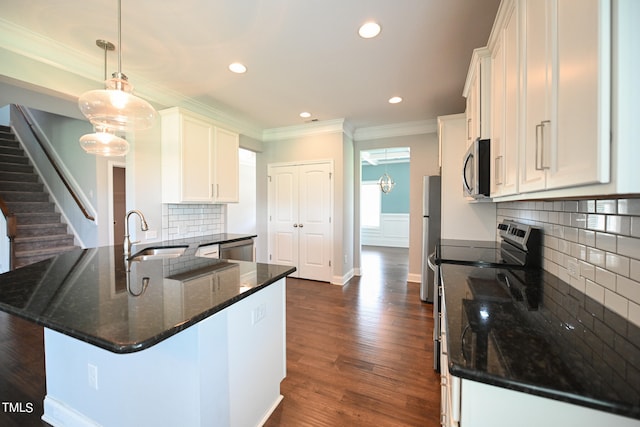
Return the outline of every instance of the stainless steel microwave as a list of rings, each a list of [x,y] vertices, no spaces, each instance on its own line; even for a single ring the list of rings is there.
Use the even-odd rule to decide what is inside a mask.
[[[476,139],[470,146],[464,156],[462,174],[463,188],[464,196],[477,199],[488,198],[490,194],[490,139]]]

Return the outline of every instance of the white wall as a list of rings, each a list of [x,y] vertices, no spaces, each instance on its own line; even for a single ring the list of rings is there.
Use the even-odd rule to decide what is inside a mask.
[[[463,197],[461,174],[463,157],[466,151],[466,116],[462,114],[439,117],[442,158],[442,205],[441,212],[442,216],[441,237],[451,239],[484,240],[496,240],[496,203],[489,202],[471,203]]]

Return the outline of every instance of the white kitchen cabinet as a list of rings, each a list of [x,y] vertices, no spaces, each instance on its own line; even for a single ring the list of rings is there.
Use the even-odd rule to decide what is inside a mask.
[[[610,102],[610,5],[608,0],[522,0],[522,46],[523,88],[522,99],[524,132],[520,153],[520,169],[519,192],[525,192],[607,182],[610,177]]]
[[[214,202],[222,203],[239,202],[239,134],[217,127],[214,129],[213,152],[213,158],[216,166],[211,169],[211,181],[213,185],[214,192],[213,196]]]
[[[490,130],[492,167],[491,190],[491,197],[508,195],[517,193],[518,187],[518,153],[519,109],[518,105],[519,93],[518,10],[517,1],[507,0],[501,5],[489,47],[491,54],[491,126]]]
[[[486,48],[479,48],[474,50],[471,61],[463,93],[463,95],[466,99],[466,113],[467,123],[466,134],[467,148],[474,141],[479,138],[484,139],[489,138],[490,133],[490,82],[491,74],[490,70],[491,64],[490,51]]]
[[[237,134],[218,127],[207,118],[176,107],[161,111],[162,181],[162,203],[225,203],[238,201],[239,173],[239,160],[238,156],[239,138]]]

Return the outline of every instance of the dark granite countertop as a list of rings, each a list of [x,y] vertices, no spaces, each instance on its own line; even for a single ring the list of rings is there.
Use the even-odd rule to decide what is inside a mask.
[[[122,247],[113,246],[69,251],[53,258],[0,275],[0,310],[16,315],[56,331],[116,353],[128,353],[143,350],[177,333],[239,301],[295,271],[294,267],[238,261],[221,260],[198,257],[194,255],[199,245],[238,240],[254,236],[224,234],[205,237],[142,245],[134,248],[133,253],[145,247],[171,245],[189,245],[187,251],[179,257],[126,262]]]
[[[551,274],[538,269],[510,271],[506,269],[442,264],[442,274],[444,285],[444,301],[447,312],[446,328],[448,345],[449,371],[455,376],[640,419],[640,328],[605,307]]]
[[[222,233],[209,235],[185,238],[153,243],[147,243],[143,245],[140,245],[133,250],[134,253],[141,248],[145,247],[158,246],[187,245],[194,246],[192,245],[205,246],[215,244],[236,242],[237,241],[258,237],[256,234],[244,234]]]

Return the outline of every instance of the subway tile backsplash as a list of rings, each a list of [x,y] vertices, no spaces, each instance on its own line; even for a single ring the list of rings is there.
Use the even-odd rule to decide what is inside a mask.
[[[544,236],[543,265],[545,269],[640,327],[640,197],[630,199],[545,201],[503,202],[498,204],[498,222],[509,219],[537,226],[543,229]]]
[[[162,239],[167,240],[203,236],[225,232],[225,205],[207,204],[162,204]]]

